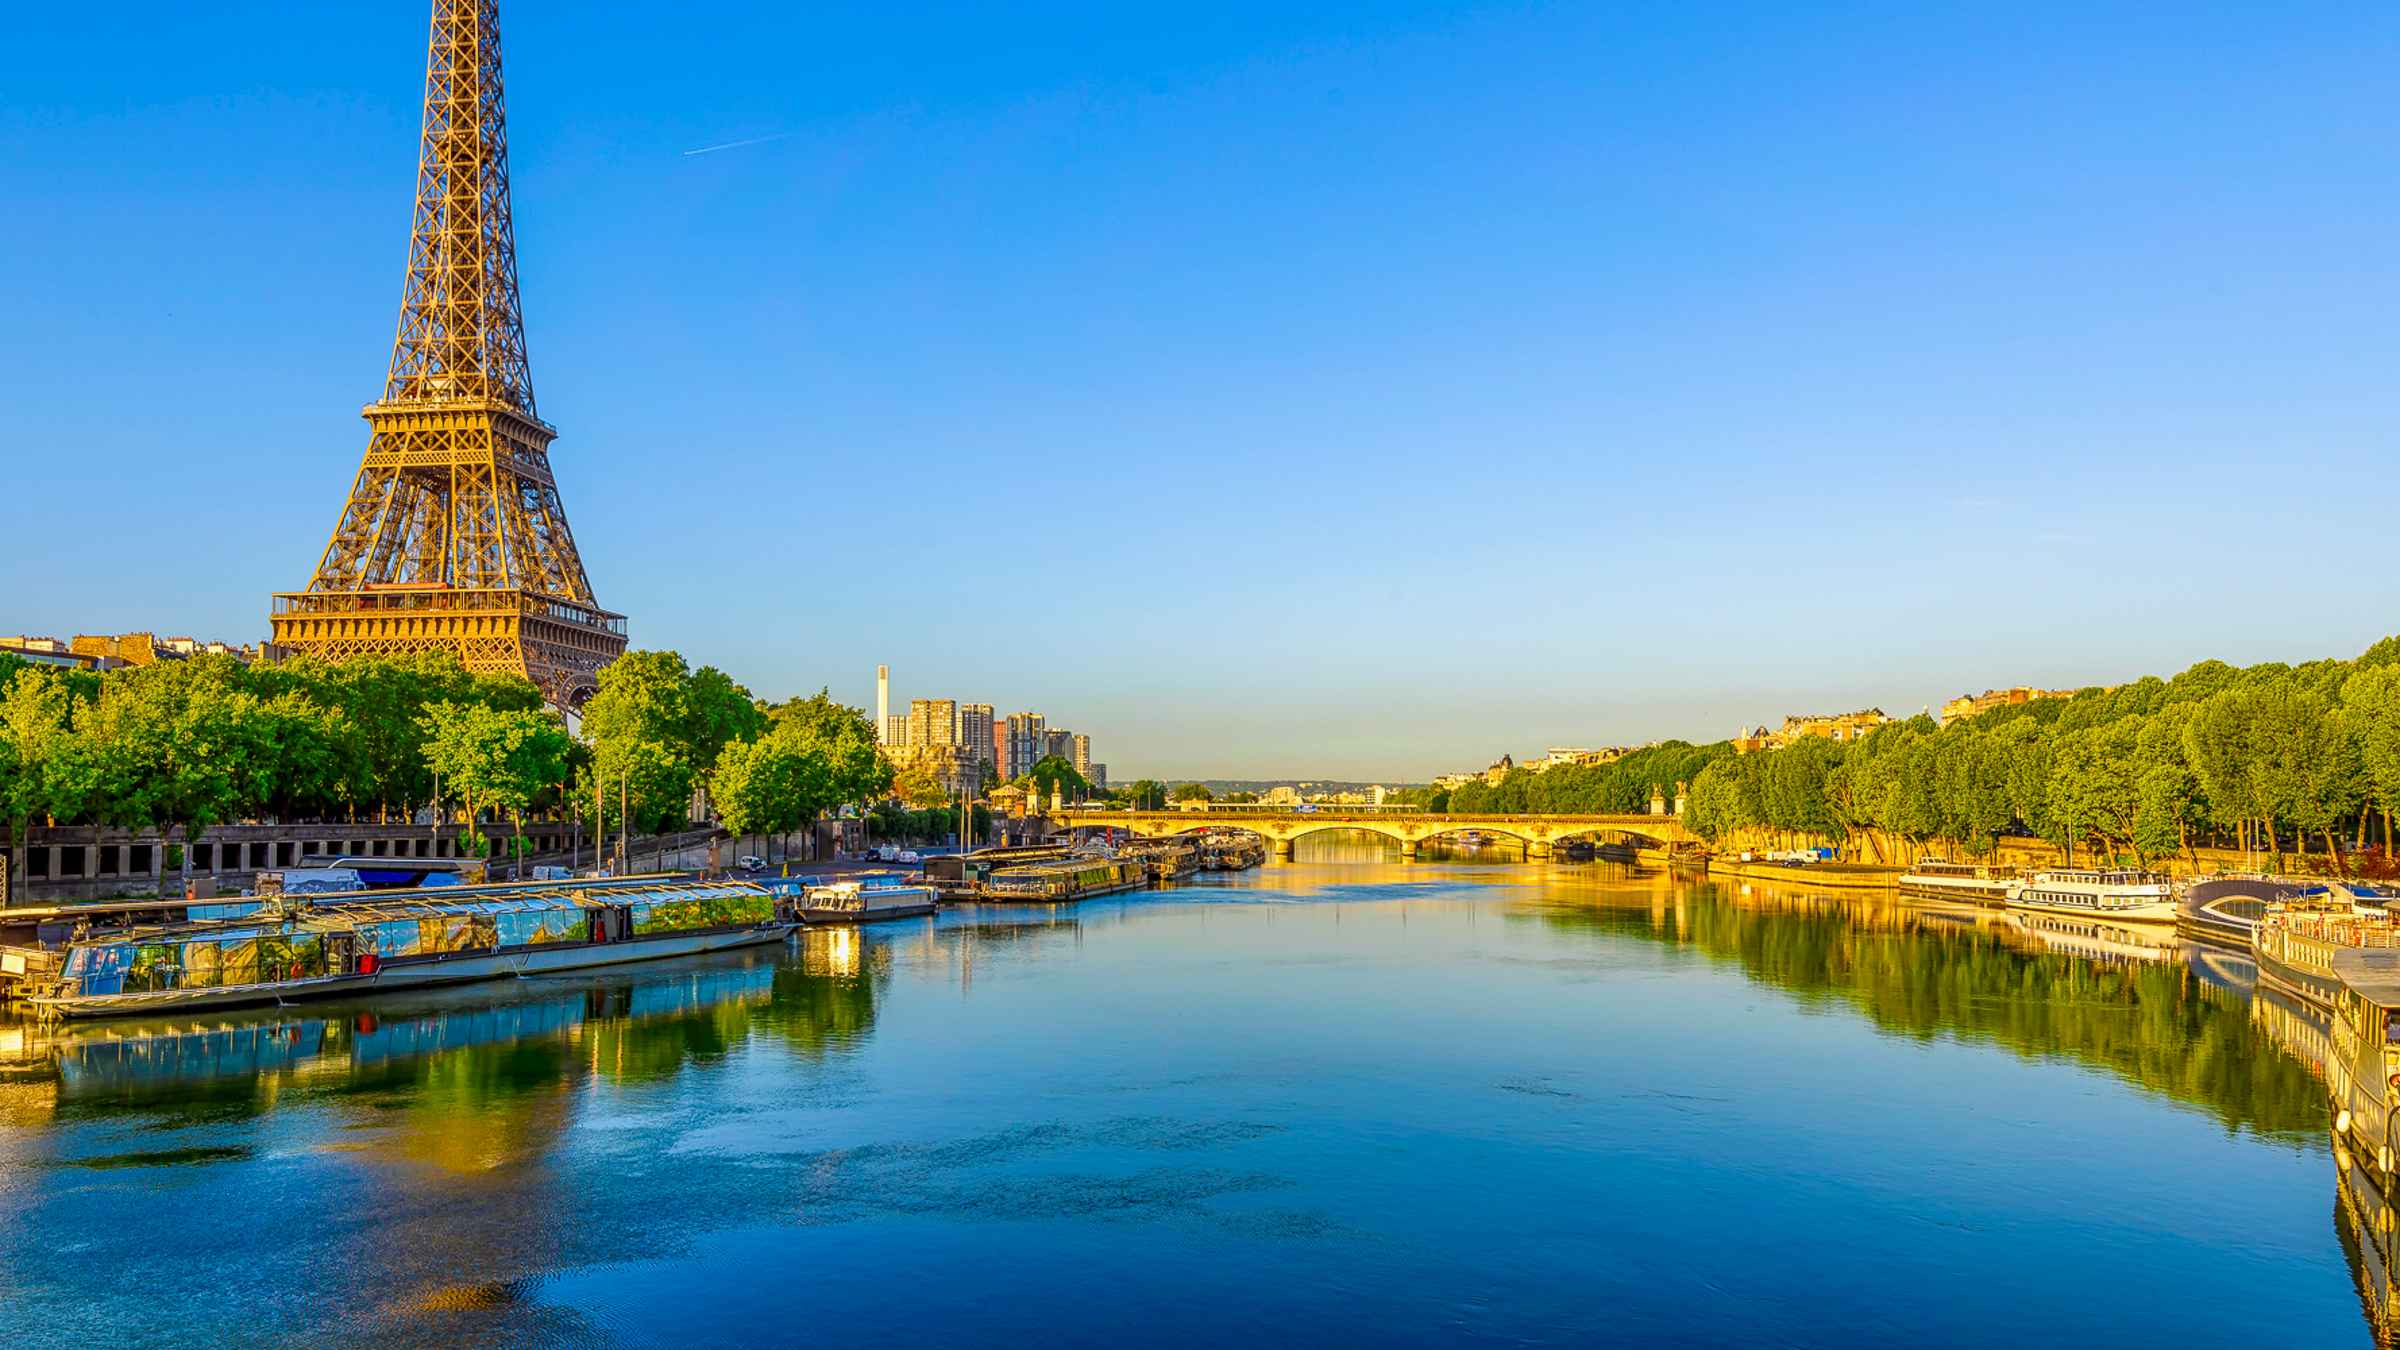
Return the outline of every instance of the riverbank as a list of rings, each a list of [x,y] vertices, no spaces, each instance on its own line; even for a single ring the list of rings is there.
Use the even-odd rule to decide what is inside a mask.
[[[1887,892],[1896,890],[1903,869],[1853,863],[1817,863],[1795,866],[1774,863],[1711,859],[1706,867],[1708,876],[1857,890]]]

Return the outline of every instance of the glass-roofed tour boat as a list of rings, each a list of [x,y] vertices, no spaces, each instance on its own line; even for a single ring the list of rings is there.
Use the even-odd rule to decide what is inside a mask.
[[[799,921],[790,903],[750,883],[629,878],[443,889],[433,895],[388,893],[279,899],[251,914],[78,936],[66,948],[59,978],[31,990],[28,1000],[39,1016],[70,1018],[126,1016],[269,1004],[580,969],[707,952],[782,939]]]

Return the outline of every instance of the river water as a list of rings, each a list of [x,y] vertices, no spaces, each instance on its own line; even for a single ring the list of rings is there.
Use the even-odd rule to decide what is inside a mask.
[[[337,1329],[357,1342],[702,1345],[803,1338],[831,1345],[1617,1344],[2346,1346],[2376,1343],[2360,1294],[2383,1280],[2326,1138],[2318,1027],[2250,993],[2242,960],[2020,928],[1994,916],[1566,864],[1415,862],[1304,846],[1299,861],[1072,908],[970,908],[756,953],[179,1026],[0,1027],[0,1321],[17,1345],[301,1343]]]

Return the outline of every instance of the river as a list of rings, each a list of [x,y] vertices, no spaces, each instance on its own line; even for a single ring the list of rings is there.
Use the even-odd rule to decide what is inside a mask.
[[[1297,862],[1069,908],[968,908],[864,931],[813,931],[786,950],[175,1025],[0,1026],[0,1318],[18,1344],[305,1342],[336,1328],[356,1342],[687,1345],[806,1339],[827,1344],[1269,1345],[2375,1345],[2360,1297],[2382,1270],[2338,1184],[2306,1020],[2252,999],[2242,960],[2026,932],[1995,916],[1567,864],[1388,861],[1377,849],[1304,848]]]

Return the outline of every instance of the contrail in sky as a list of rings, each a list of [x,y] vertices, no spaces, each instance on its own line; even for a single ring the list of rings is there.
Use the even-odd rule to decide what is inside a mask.
[[[777,141],[789,138],[798,133],[792,132],[776,134],[687,150],[682,152],[683,156],[690,157]]]

